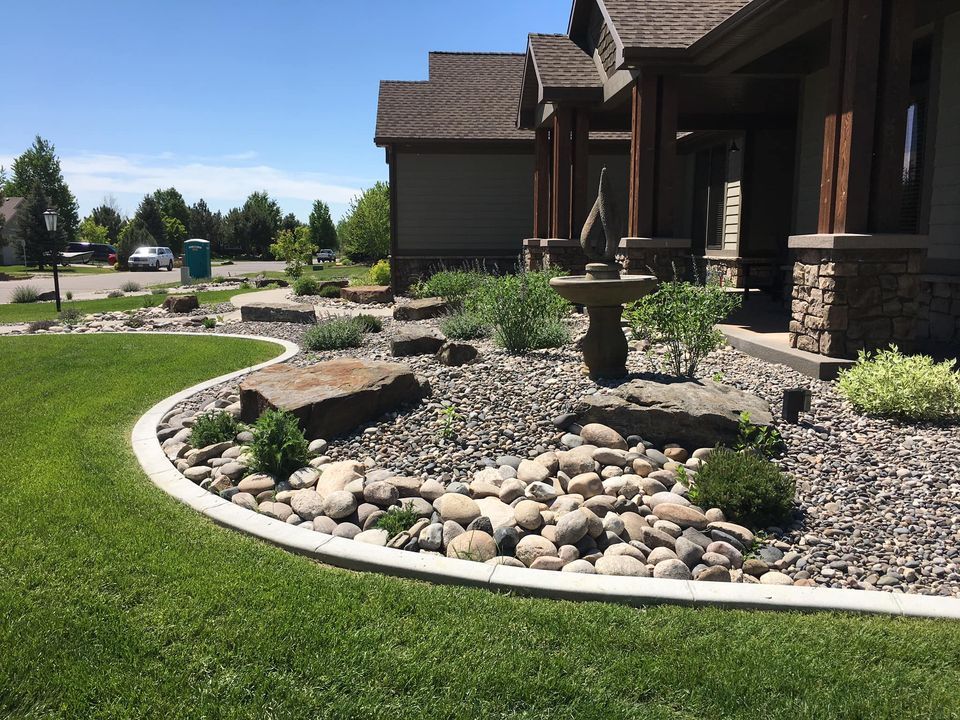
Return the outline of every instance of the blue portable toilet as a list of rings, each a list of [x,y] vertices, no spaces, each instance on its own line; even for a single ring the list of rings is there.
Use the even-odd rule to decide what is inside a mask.
[[[211,253],[209,241],[201,239],[190,239],[185,241],[183,246],[184,258],[183,263],[184,267],[188,268],[190,278],[208,278],[212,276],[211,265]]]

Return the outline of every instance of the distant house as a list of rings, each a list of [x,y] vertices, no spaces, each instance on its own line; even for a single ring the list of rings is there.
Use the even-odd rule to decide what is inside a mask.
[[[837,357],[852,356],[860,348],[927,340],[960,348],[960,88],[949,69],[960,60],[960,3],[950,0],[573,0],[567,33],[529,36],[524,56],[431,53],[429,81],[381,84],[376,139],[390,162],[396,280],[401,287],[432,263],[522,253],[529,267],[558,266],[580,272],[584,261],[575,239],[596,191],[596,175],[604,164],[620,192],[625,229],[621,250],[625,270],[669,276],[677,266],[709,269],[733,287],[765,287],[788,308],[784,326],[795,348]]]
[[[0,237],[3,241],[0,245],[0,265],[11,265],[21,263],[21,249],[17,243],[16,220],[16,213],[24,202],[25,198],[19,197],[8,197],[0,205],[0,215],[4,220],[3,225],[0,229]]]

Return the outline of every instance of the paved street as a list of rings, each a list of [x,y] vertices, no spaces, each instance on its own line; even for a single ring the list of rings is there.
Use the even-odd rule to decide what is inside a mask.
[[[180,276],[179,268],[171,272],[120,272],[85,275],[60,275],[61,294],[71,291],[78,299],[93,293],[119,289],[127,281],[134,281],[145,287],[178,281]],[[234,265],[213,267],[213,275],[218,276],[225,276],[272,270],[283,271],[284,263],[277,261],[238,261]],[[0,282],[0,303],[9,303],[14,289],[19,285],[31,285],[42,291],[53,290],[53,275],[35,276],[29,280]]]

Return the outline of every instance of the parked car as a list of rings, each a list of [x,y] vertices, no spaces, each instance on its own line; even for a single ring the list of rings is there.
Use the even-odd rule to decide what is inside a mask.
[[[130,270],[145,269],[159,270],[164,267],[169,271],[173,271],[175,258],[169,247],[139,247],[130,256],[128,262]]]
[[[317,261],[321,263],[326,262],[335,262],[336,258],[335,252],[331,249],[321,249],[316,256]]]
[[[111,245],[103,243],[71,242],[66,247],[65,252],[71,253],[82,252],[92,252],[91,260],[95,262],[107,263],[111,265],[115,264],[116,260],[116,248]]]

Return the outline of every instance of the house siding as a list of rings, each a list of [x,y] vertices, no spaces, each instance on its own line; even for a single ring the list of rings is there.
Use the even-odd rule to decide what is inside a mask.
[[[937,127],[933,160],[934,164],[930,203],[929,258],[960,261],[960,131],[960,86],[952,72],[960,61],[960,12],[947,17],[944,24],[942,66],[940,83]]]
[[[472,154],[399,152],[396,157],[397,211],[397,255],[471,256],[520,254],[523,238],[531,236],[533,220],[533,156],[528,154]]]
[[[820,189],[824,132],[824,119],[826,111],[827,69],[806,76],[801,90],[800,119],[798,126],[796,178],[796,200],[794,213],[793,234],[809,234],[816,233],[818,228]]]

